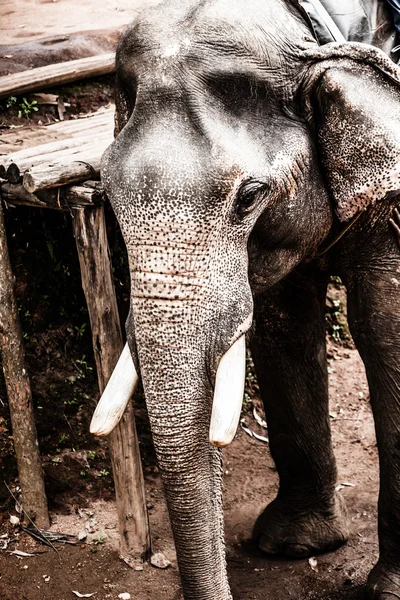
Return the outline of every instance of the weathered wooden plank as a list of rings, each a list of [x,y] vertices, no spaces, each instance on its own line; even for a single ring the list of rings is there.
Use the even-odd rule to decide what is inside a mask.
[[[35,195],[31,194],[20,184],[12,184],[7,182],[1,184],[1,194],[3,199],[9,203],[21,204],[28,206],[35,206],[39,208],[48,208],[48,203],[41,200]]]
[[[62,186],[89,179],[99,178],[101,158],[104,148],[94,147],[90,151],[63,158],[53,164],[41,163],[33,167],[24,173],[23,178],[23,185],[28,192],[33,193],[43,190]]]
[[[94,56],[66,62],[53,64],[29,70],[0,77],[0,98],[4,98],[10,95],[20,95],[28,92],[40,90],[48,87],[52,87],[91,77],[96,77],[114,72],[115,68],[115,53],[107,53],[98,56]]]
[[[0,197],[0,350],[7,391],[12,426],[14,447],[16,456],[24,509],[32,520],[40,527],[45,528],[49,527],[49,517],[42,470],[32,400],[31,388],[25,362],[25,353],[20,322],[13,287],[14,278],[11,268],[8,251],[2,203]]]
[[[45,208],[68,211],[74,207],[86,207],[99,205],[105,201],[105,195],[100,181],[84,181],[81,185],[75,185],[41,191],[36,194],[31,194],[20,184],[11,184],[7,182],[1,185],[2,198],[10,204],[22,205],[40,208]]]
[[[77,245],[82,275],[82,283],[88,306],[100,392],[104,390],[122,351],[123,345],[110,260],[103,206],[89,209],[73,209],[73,227]],[[119,424],[109,437],[110,450],[115,484],[120,538],[120,554],[123,559],[143,560],[150,555],[150,533],[146,506],[144,482],[140,454],[132,404],[130,402],[128,408]]]
[[[74,119],[75,118],[62,122],[58,122],[45,126],[48,131],[53,132],[64,132],[80,133],[82,130],[102,126],[110,126],[113,124],[114,106],[105,108],[93,113],[82,115],[78,118]]]
[[[68,186],[63,191],[63,197],[69,208],[82,207],[89,207],[101,204],[104,202],[105,196],[101,183],[102,182],[95,182],[87,181],[83,185],[75,186]],[[97,186],[92,184],[98,184]]]
[[[77,137],[88,134],[96,135],[101,132],[110,134],[110,141],[113,137],[114,122],[113,124],[114,106],[106,109],[102,109],[97,112],[66,121],[62,121],[46,125],[25,126],[25,137],[23,150],[18,143],[18,130],[13,129],[2,131],[0,138],[0,162],[4,160],[6,156],[12,153],[24,153],[34,147],[51,142],[58,141],[68,137]]]
[[[20,170],[18,166],[14,163],[11,163],[8,167],[6,173],[6,177],[9,182],[15,184],[19,183],[20,175]]]
[[[73,137],[66,137],[60,140],[27,148],[18,152],[14,152],[0,157],[0,167],[7,169],[13,164],[17,165],[21,173],[35,164],[49,160],[54,160],[58,157],[59,153],[63,152],[64,156],[73,151],[78,152],[81,147],[98,143],[104,148],[113,141],[112,134],[103,126],[83,131],[81,135]]]
[[[92,160],[97,165],[103,153],[110,143],[110,138],[106,136],[80,138],[78,145],[73,144],[70,146],[66,143],[64,149],[61,145],[57,151],[41,154],[42,148],[38,147],[36,155],[26,158],[19,159],[14,157],[15,162],[11,162],[8,166],[6,173],[6,177],[10,183],[19,183],[25,173],[34,173],[36,178],[36,173],[44,173],[48,174],[57,172],[57,166],[60,165],[60,169],[65,169],[64,164],[79,161],[92,164]],[[36,183],[37,189],[32,191],[37,191],[40,189],[47,189],[50,187],[57,187],[57,184],[51,185]],[[29,174],[26,179],[30,181]]]

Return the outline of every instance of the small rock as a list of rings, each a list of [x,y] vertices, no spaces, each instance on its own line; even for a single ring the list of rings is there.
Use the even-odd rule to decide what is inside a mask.
[[[171,564],[171,562],[166,558],[164,554],[160,553],[157,553],[152,555],[150,561],[153,566],[157,568],[164,569],[168,568]]]
[[[92,533],[92,534],[96,532],[97,521],[96,519],[92,517],[85,524],[85,528],[88,533]]]
[[[12,515],[10,517],[10,523],[15,527],[19,525],[20,525],[20,521],[19,517]]]
[[[87,532],[85,530],[81,530],[78,534],[78,539],[81,541],[87,538]]]
[[[129,600],[131,599],[131,595],[129,593],[125,592],[120,594],[119,593],[118,598],[121,600]]]
[[[136,571],[143,571],[143,564],[141,560],[135,559],[129,556],[125,556],[127,557],[121,557],[124,562],[131,568]]]
[[[318,563],[316,558],[314,557],[310,557],[312,558],[309,558],[308,562],[311,568],[314,572],[318,573]]]

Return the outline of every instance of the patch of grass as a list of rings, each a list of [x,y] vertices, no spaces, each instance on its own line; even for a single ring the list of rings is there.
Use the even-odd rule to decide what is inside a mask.
[[[325,314],[327,333],[331,336],[335,343],[348,347],[353,347],[354,345],[350,332],[347,319],[347,305],[346,290],[339,277],[332,277],[328,290],[326,302],[326,309]]]
[[[24,97],[19,105],[18,118],[22,118],[23,116],[28,119],[30,115],[34,112],[38,112],[39,108],[37,106],[37,101],[35,100],[30,101],[30,102]]]
[[[252,401],[254,398],[259,396],[259,388],[253,360],[249,349],[246,354],[246,370],[245,387],[245,391],[243,399],[243,408],[245,409],[252,406]]]
[[[6,101],[6,108],[9,109],[13,107],[16,103],[17,102],[17,98],[13,96],[10,96]]]

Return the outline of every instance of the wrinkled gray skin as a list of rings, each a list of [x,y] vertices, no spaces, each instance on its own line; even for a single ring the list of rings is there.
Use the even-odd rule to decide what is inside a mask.
[[[324,325],[324,301],[329,273],[339,274],[347,285],[350,326],[366,367],[375,417],[381,469],[379,512],[380,558],[369,579],[367,597],[381,600],[400,597],[400,253],[388,221],[397,197],[388,193],[399,189],[400,105],[399,71],[381,51],[362,44],[332,44],[319,48],[301,14],[284,0],[170,0],[144,12],[122,38],[117,55],[117,137],[104,157],[102,175],[126,242],[131,273],[131,310],[127,325],[128,340],[143,381],[151,425],[166,492],[185,600],[227,600],[232,598],[226,574],[221,486],[221,452],[209,444],[208,433],[214,380],[220,358],[243,333],[248,331],[269,426],[271,449],[280,477],[279,495],[258,518],[253,534],[264,551],[298,558],[341,545],[348,537],[346,510],[335,492],[336,470],[330,439]],[[324,252],[356,214],[361,216],[332,248]]]

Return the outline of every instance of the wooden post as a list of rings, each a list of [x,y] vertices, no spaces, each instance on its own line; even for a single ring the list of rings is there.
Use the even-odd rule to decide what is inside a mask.
[[[42,469],[33,410],[31,389],[25,363],[25,353],[23,344],[21,327],[18,314],[14,292],[14,278],[11,268],[9,257],[1,198],[0,199],[0,349],[7,390],[12,427],[14,444],[22,493],[23,507],[29,516],[40,528],[48,528],[50,524]]]
[[[100,393],[104,390],[122,351],[123,345],[112,273],[103,206],[82,209],[78,208],[72,209],[74,233],[78,251],[81,270],[83,288],[88,306]],[[150,554],[150,537],[141,460],[132,404],[130,403],[120,423],[109,437],[109,441],[116,493],[120,540],[120,554],[122,558],[130,560],[135,559],[145,560]]]

